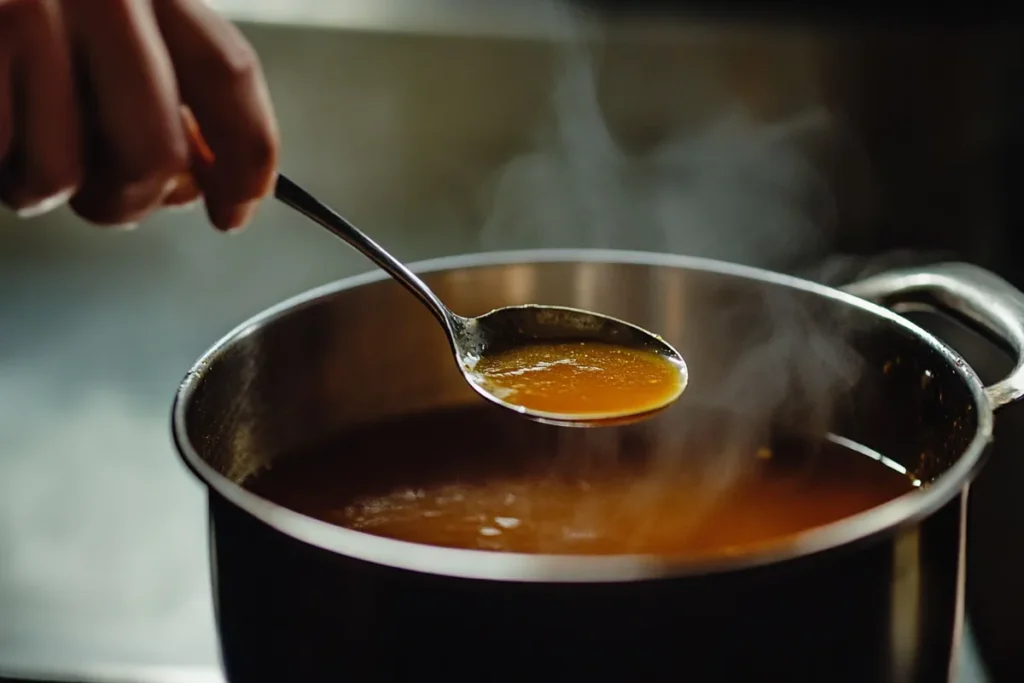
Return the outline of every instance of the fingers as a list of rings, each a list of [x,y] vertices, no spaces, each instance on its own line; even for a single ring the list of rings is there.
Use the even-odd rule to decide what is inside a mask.
[[[23,216],[39,215],[65,202],[75,190],[81,177],[78,119],[73,76],[64,25],[56,7],[46,0],[0,0],[0,139],[0,200]]]
[[[219,17],[200,0],[153,0],[154,10],[177,76],[183,102],[189,106],[212,153],[212,162],[193,165],[193,173],[205,197],[210,218],[216,227],[226,230],[242,227],[252,217],[257,201],[271,190],[276,174],[278,136],[276,123],[259,63],[252,49],[233,25]]]
[[[85,152],[86,178],[70,205],[82,217],[97,224],[120,225],[138,222],[178,190],[178,178],[189,168],[189,149],[179,112],[179,99],[173,65],[163,43],[158,26],[146,3],[135,0],[65,0],[62,4],[72,41],[84,63],[84,73],[91,102]]]
[[[232,25],[218,17],[199,0],[0,0],[0,200],[25,215],[40,213],[70,198],[73,209],[88,221],[101,224],[133,224],[157,207],[185,204],[204,196],[212,223],[224,230],[243,226],[252,215],[256,202],[271,190],[276,173],[277,127],[259,64],[250,46]],[[209,146],[191,144],[184,125],[189,124]],[[181,115],[181,102],[189,103],[199,123]],[[73,72],[72,53],[81,67]]]

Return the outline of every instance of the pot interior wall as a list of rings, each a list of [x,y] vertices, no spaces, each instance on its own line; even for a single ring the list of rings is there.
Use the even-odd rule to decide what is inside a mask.
[[[696,420],[704,408],[728,415],[734,429],[754,433],[778,429],[837,434],[881,452],[927,483],[945,471],[967,447],[978,424],[972,393],[940,350],[901,325],[828,296],[734,274],[639,264],[566,262],[476,266],[434,273],[426,278],[441,298],[462,315],[477,315],[498,306],[538,302],[582,307],[627,319],[661,334],[687,358],[691,381],[682,399],[651,424],[675,425]],[[202,458],[219,472],[239,484],[289,454],[307,451],[330,440],[348,426],[373,420],[479,401],[456,369],[443,334],[428,312],[394,282],[382,281],[328,294],[293,308],[237,337],[205,366],[187,409],[188,437]]]

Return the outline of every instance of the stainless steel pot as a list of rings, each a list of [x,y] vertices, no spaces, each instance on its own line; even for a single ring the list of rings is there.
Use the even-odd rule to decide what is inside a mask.
[[[1006,342],[1021,359],[1024,348],[1024,295],[986,271],[962,263],[877,275],[840,291],[770,272],[693,258],[616,251],[529,251],[448,258],[418,265],[430,285],[455,311],[472,316],[497,306],[538,301],[587,308],[627,319],[659,332],[686,356],[693,377],[677,411],[734,403],[736,420],[808,421],[887,455],[927,482],[926,488],[758,554],[688,564],[642,557],[525,556],[416,546],[334,527],[260,499],[243,484],[278,458],[309,449],[355,423],[478,400],[454,366],[444,336],[426,310],[380,272],[349,278],[286,301],[238,327],[202,357],[181,384],[173,408],[173,435],[185,464],[208,486],[213,577],[223,662],[230,681],[365,681],[446,680],[755,681],[948,681],[962,624],[964,579],[964,525],[968,486],[982,464],[992,435],[993,411],[1024,393],[1024,361],[1002,382],[986,388],[955,351],[893,311],[902,307],[937,306]],[[855,351],[857,374],[841,366],[839,350]]]

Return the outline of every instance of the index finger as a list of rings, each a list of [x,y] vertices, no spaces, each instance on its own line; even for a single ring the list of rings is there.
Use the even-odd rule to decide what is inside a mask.
[[[268,91],[255,53],[241,34],[233,25],[196,0],[163,0],[152,3],[168,50],[174,64],[183,102],[190,108],[213,154],[214,160],[196,171],[197,180],[203,190],[211,220],[220,230],[241,227],[251,216],[257,200],[267,195],[272,188],[276,172],[278,141],[278,131]]]

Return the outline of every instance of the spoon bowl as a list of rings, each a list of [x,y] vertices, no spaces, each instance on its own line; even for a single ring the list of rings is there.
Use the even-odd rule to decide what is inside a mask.
[[[681,395],[687,383],[688,371],[683,357],[662,338],[633,324],[594,312],[559,306],[529,305],[502,307],[477,317],[462,317],[449,310],[421,279],[346,219],[280,173],[275,188],[275,197],[344,240],[384,270],[418,298],[432,313],[444,329],[459,367],[470,386],[484,398],[532,420],[554,425],[582,427],[617,425],[645,419],[671,404]],[[660,364],[671,380],[669,390],[658,394],[655,400],[609,408],[557,411],[527,406],[508,399],[510,395],[494,385],[481,369],[481,361],[486,362],[497,355],[539,345],[559,345],[571,350],[576,345],[601,345],[642,353]],[[549,370],[557,361],[517,368],[513,373]],[[600,369],[578,365],[575,369],[590,370]]]
[[[476,318],[467,318],[451,313],[452,326],[449,337],[460,369],[473,389],[486,399],[537,421],[555,425],[580,427],[618,425],[647,418],[674,402],[685,388],[688,377],[685,361],[677,351],[660,337],[630,323],[597,313],[566,307],[538,305],[523,305],[498,308]],[[665,394],[661,402],[640,412],[629,408],[582,413],[556,412],[534,409],[504,399],[488,387],[485,379],[476,369],[481,358],[507,350],[534,344],[560,342],[594,342],[650,352],[668,361],[678,371],[679,379],[672,393]]]

